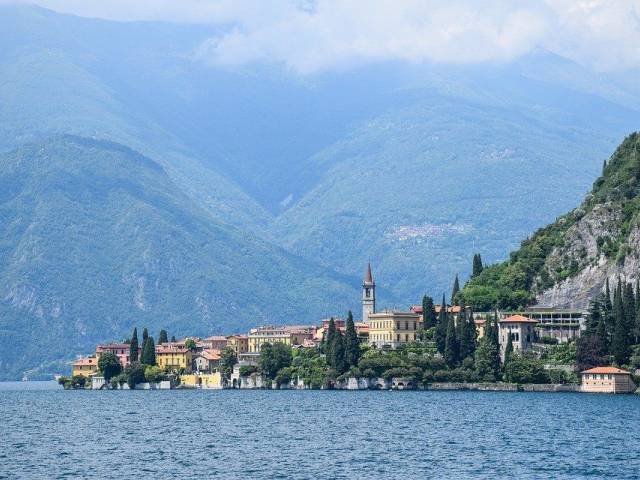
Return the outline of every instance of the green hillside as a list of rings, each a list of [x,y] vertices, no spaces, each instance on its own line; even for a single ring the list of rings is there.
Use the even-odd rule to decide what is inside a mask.
[[[462,292],[465,300],[477,309],[502,308],[519,308],[534,302],[549,299],[558,305],[573,304],[584,308],[593,294],[601,290],[606,279],[620,277],[630,282],[638,279],[638,257],[640,253],[638,239],[638,230],[640,218],[640,134],[634,133],[626,138],[604,166],[602,174],[595,182],[591,191],[579,207],[560,217],[553,223],[539,230],[530,238],[523,241],[519,249],[511,253],[508,261],[490,266],[466,284]],[[554,294],[544,293],[555,290]]]
[[[20,377],[23,372],[56,372],[47,363],[91,351],[96,341],[124,338],[134,325],[147,326],[154,335],[163,327],[176,334],[207,334],[247,330],[249,326],[269,322],[303,323],[353,307],[358,298],[357,279],[350,283],[258,239],[217,222],[178,189],[158,164],[123,146],[109,142],[66,136],[29,145],[0,156],[0,379]]]

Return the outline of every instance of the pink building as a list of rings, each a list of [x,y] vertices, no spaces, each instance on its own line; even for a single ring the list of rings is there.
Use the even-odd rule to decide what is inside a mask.
[[[101,354],[109,352],[117,356],[123,368],[130,364],[130,345],[125,343],[112,343],[108,344],[104,344],[96,346],[96,358],[99,358]],[[138,357],[139,359],[142,352],[140,347],[138,350]]]

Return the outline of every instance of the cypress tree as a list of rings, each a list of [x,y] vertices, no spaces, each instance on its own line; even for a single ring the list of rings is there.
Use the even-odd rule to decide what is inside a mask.
[[[469,334],[468,323],[465,312],[461,311],[458,317],[456,327],[456,336],[458,343],[458,359],[461,361],[470,356],[471,350]]]
[[[171,343],[175,343],[177,341],[175,335],[172,335],[171,339]]]
[[[130,344],[129,346],[130,350],[130,361],[131,363],[136,362],[138,361],[139,353],[139,345],[138,340],[137,327],[134,327],[134,328]]]
[[[621,366],[627,363],[630,355],[629,348],[629,334],[626,315],[625,317],[624,304],[621,282],[619,282],[614,295],[613,311],[615,324],[611,346],[611,353],[613,354],[617,364]]]
[[[511,361],[513,354],[514,347],[513,346],[512,337],[510,333],[508,335],[508,339],[507,344],[505,348],[504,361],[505,366]]]
[[[144,345],[144,349],[142,355],[141,363],[147,365],[155,365],[156,363],[155,347],[155,343],[152,337],[148,337]]]
[[[469,310],[467,318],[466,326],[467,332],[466,336],[467,342],[467,355],[473,359],[477,345],[477,332],[473,315],[473,311]]]
[[[345,352],[343,336],[338,329],[332,339],[331,356],[331,365],[335,371],[339,374],[345,373],[347,366],[345,359]]]
[[[635,315],[634,336],[634,344],[638,344],[640,340],[640,280],[636,280],[636,296]]]
[[[336,328],[334,319],[331,316],[328,326],[325,339],[325,353],[327,361],[329,365],[332,360],[332,355],[333,341],[336,335]]]
[[[459,356],[459,348],[458,341],[456,337],[456,333],[455,320],[453,315],[449,317],[446,335],[444,354],[444,358],[445,362],[449,368],[454,368],[458,364]]]
[[[423,328],[428,329],[436,326],[437,321],[436,316],[433,300],[431,297],[425,295],[422,300],[423,316]]]
[[[478,252],[477,254],[475,254],[473,258],[472,273],[472,278],[477,276],[481,274],[483,270],[483,266],[481,256]]]
[[[458,275],[456,274],[452,290],[451,298],[452,302],[452,305],[458,305],[458,301],[457,296],[460,290],[459,281]]]
[[[159,334],[158,343],[159,344],[168,343],[168,336],[166,331],[167,330],[161,329]]]
[[[624,287],[624,301],[623,299],[625,318],[629,334],[631,334],[635,326],[635,315],[636,301],[635,296],[633,291],[633,287],[631,283],[627,283]]]
[[[347,318],[344,340],[344,357],[347,367],[357,366],[360,356],[360,348],[359,341],[355,327],[352,312],[349,310]]]
[[[435,336],[435,340],[437,349],[440,354],[444,355],[448,323],[447,307],[446,300],[443,293],[441,308],[436,327]]]
[[[142,341],[143,345],[144,345],[149,336],[147,328],[144,328],[143,330],[142,337]]]
[[[595,334],[602,318],[602,313],[601,296],[597,294],[590,303],[590,305],[585,335],[591,335]]]

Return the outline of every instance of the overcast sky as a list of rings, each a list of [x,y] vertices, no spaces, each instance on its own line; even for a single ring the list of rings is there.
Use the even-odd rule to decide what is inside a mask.
[[[376,61],[398,59],[413,62],[430,61],[452,63],[472,63],[508,60],[527,53],[538,46],[601,71],[640,68],[640,0],[508,0],[502,1],[484,0],[289,0],[38,0],[17,2],[34,3],[57,11],[115,20],[154,20],[233,25],[228,34],[207,40],[199,49],[200,57],[217,64],[232,66],[255,62],[277,62],[302,75]],[[0,0],[5,3],[17,0]]]

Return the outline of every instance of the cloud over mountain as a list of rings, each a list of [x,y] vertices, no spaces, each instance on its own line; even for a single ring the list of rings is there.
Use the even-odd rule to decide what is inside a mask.
[[[89,2],[78,0],[34,0],[38,5],[55,10],[79,15],[127,21],[136,20],[153,20],[224,25],[224,32],[204,42],[198,50],[196,57],[218,65],[235,66],[256,62],[280,64],[299,75],[332,69],[340,69],[371,62],[393,60],[418,62],[472,63],[509,60],[541,47],[599,70],[640,68],[640,2],[636,0],[524,0],[508,2],[493,0],[482,2],[467,0],[437,1],[431,0],[372,0],[366,3],[348,0],[315,0],[217,1],[187,0],[176,2],[165,0],[115,0],[107,2]]]

